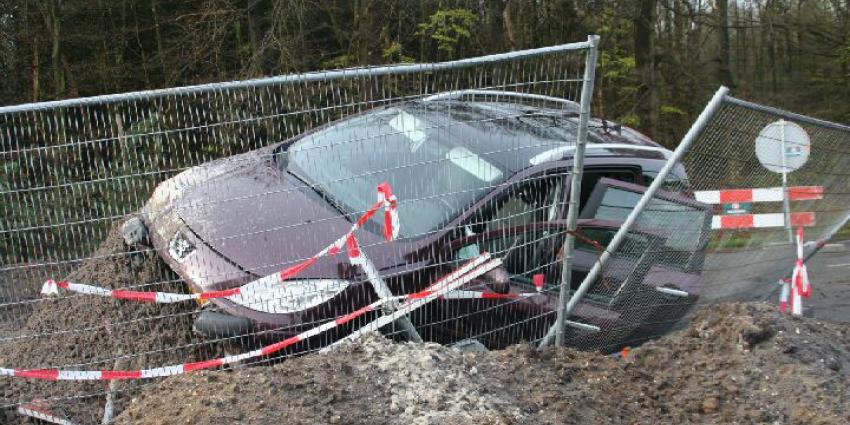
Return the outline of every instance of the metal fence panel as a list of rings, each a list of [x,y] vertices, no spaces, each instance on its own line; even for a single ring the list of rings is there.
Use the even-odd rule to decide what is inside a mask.
[[[456,252],[449,258],[423,242],[448,236],[439,229],[474,204],[483,211],[496,201],[481,198],[497,189],[511,194],[510,199],[528,199],[528,193],[545,193],[532,210],[503,209],[499,218],[467,217],[466,224],[449,232],[454,239],[472,236],[474,226],[503,221],[502,237],[487,241],[493,258],[544,244],[562,246],[567,226],[552,222],[520,237],[513,231],[529,215],[559,210],[570,166],[533,168],[527,158],[576,144],[586,57],[592,41],[436,64],[350,69],[14,106],[0,108],[0,368],[2,373],[46,377],[54,372],[43,367],[67,371],[148,369],[149,376],[177,370],[155,368],[237,354],[334,322],[334,316],[354,314],[378,298],[376,276],[357,271],[374,265],[396,297],[421,290],[473,252]],[[348,231],[374,201],[376,183],[388,181],[397,199],[402,235],[393,243],[382,240],[383,208],[356,233],[363,255],[358,268],[329,255],[298,276],[310,282],[257,289],[282,292],[267,296],[238,295],[257,312],[262,328],[234,329],[223,325],[219,337],[201,337],[195,331],[211,303],[135,303],[159,300],[123,290],[189,294],[189,290],[218,290],[262,277],[311,259],[310,256]],[[518,299],[464,300],[450,308],[435,308],[450,303],[433,295],[422,295],[429,303],[410,307],[408,316],[425,339],[447,342],[474,336],[493,345],[540,338],[554,320],[558,286],[548,283],[539,295],[548,309],[529,311]],[[0,381],[3,409],[37,402],[62,415],[85,424],[98,421],[107,398],[117,412],[149,381],[103,382],[48,382],[3,377]],[[246,357],[241,364],[267,362],[269,358],[319,350],[375,316],[336,316],[344,325],[314,337],[301,339],[273,355]],[[309,304],[344,285],[351,290],[334,306],[269,320],[271,313]],[[274,148],[302,134],[310,147],[288,153]],[[515,257],[510,268],[528,274],[528,287],[533,291],[529,256]],[[291,160],[325,185],[285,173]],[[70,284],[96,285],[80,291],[110,291],[111,298],[69,292]],[[344,191],[345,199],[318,194],[359,182],[362,191]],[[419,119],[401,105],[423,115],[439,113],[452,118],[444,123]],[[473,183],[433,171],[449,164]],[[441,146],[423,146],[424,133],[452,148],[425,154]],[[363,170],[349,170],[342,164],[354,154],[362,159]],[[141,209],[147,237],[133,239]],[[539,268],[561,268],[557,260],[537,261]],[[410,145],[405,154],[390,143],[402,139]],[[207,315],[206,327],[216,328],[219,316]],[[41,289],[53,289],[59,297],[42,296]],[[349,117],[348,126],[326,126]],[[471,109],[457,99],[478,101]],[[51,288],[42,285],[49,277],[57,281]],[[333,138],[325,147],[314,141]]]
[[[850,220],[850,127],[828,122],[737,99],[720,89],[670,158],[667,165],[647,189],[598,188],[600,203],[587,202],[581,215],[597,218],[629,217],[590,275],[577,285],[567,309],[573,319],[599,324],[600,333],[567,328],[566,344],[605,351],[636,344],[674,328],[692,306],[730,300],[745,301],[777,298],[783,279],[790,277],[797,257],[796,242],[788,237],[802,226],[804,237],[804,255],[807,259]],[[678,167],[687,172],[687,178],[666,173]],[[552,331],[540,344],[550,343]]]

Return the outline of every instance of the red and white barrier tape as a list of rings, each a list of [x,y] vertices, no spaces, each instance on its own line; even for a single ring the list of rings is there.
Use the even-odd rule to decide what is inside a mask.
[[[171,376],[218,367],[276,353],[297,343],[326,332],[349,322],[369,312],[374,311],[390,299],[382,299],[345,315],[336,318],[304,332],[281,341],[248,352],[201,361],[141,370],[93,370],[23,369],[0,368],[0,376],[5,376],[56,381],[127,380]],[[485,253],[467,263],[459,269],[440,279],[422,291],[392,298],[404,302],[397,310],[362,327],[345,339],[351,339],[365,332],[378,329],[466,284],[473,279],[491,270],[501,264],[499,259],[487,261],[490,257]]]
[[[378,185],[378,202],[382,203],[385,212],[384,223],[384,235],[387,240],[395,240],[398,236],[400,227],[400,223],[397,208],[397,198],[392,192],[391,188],[387,182]]]
[[[386,314],[363,326],[348,336],[333,343],[319,351],[325,352],[342,343],[356,338],[365,333],[375,331],[394,322],[409,313],[439,298],[452,291],[456,290],[473,279],[501,265],[501,259],[495,259],[489,260],[489,254],[485,253],[475,259],[473,263],[467,263],[467,268],[473,264],[479,263],[471,271],[459,274],[464,268],[459,269],[437,281],[428,287],[421,291],[407,296],[404,302],[396,311]]]
[[[544,283],[544,274],[535,274],[533,277],[533,283],[537,291],[533,293],[501,293],[485,291],[477,291],[459,290],[450,292],[444,295],[442,299],[492,299],[513,300],[530,297],[538,295],[542,291]]]
[[[530,297],[539,295],[536,293],[501,293],[477,291],[458,290],[446,293],[442,298],[445,299],[492,299],[513,300]]]
[[[697,191],[694,193],[697,201],[708,204],[746,203],[757,202],[782,202],[784,199],[784,191],[782,187],[773,187],[769,188],[741,189]],[[799,187],[788,187],[788,201],[818,200],[823,198],[823,186],[799,186]]]
[[[48,280],[43,284],[41,292],[44,295],[58,295],[59,288],[80,294],[91,295],[127,300],[156,303],[174,303],[195,300],[205,300],[231,297],[256,287],[267,287],[274,284],[283,282],[297,275],[312,265],[320,258],[326,256],[334,256],[340,252],[353,239],[353,233],[364,225],[379,209],[383,208],[385,212],[384,235],[388,240],[393,240],[398,236],[399,228],[396,197],[392,194],[390,185],[386,182],[379,185],[377,189],[379,200],[358,218],[347,233],[310,258],[290,267],[285,268],[281,272],[258,279],[242,286],[225,290],[204,292],[191,294],[139,291],[112,290],[92,285],[62,281]],[[350,257],[353,264],[357,258]]]
[[[533,285],[537,291],[538,292],[542,292],[544,285],[545,281],[544,280],[544,274],[534,274],[532,279]]]
[[[795,315],[802,315],[802,298],[808,298],[811,293],[811,287],[804,259],[803,227],[798,227],[796,239],[797,243],[797,259],[793,270],[791,279],[784,280],[782,290],[780,296],[780,312],[786,312],[790,297],[791,313]]]

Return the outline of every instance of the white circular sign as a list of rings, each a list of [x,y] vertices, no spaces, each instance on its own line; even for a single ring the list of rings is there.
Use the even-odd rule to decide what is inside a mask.
[[[756,155],[761,164],[769,170],[777,173],[790,172],[797,170],[807,162],[810,152],[810,138],[804,129],[795,123],[782,120],[779,120],[764,127],[756,139]]]

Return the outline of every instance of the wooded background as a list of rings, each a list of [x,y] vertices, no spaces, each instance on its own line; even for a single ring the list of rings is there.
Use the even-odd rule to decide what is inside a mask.
[[[2,105],[273,75],[293,72],[371,64],[444,60],[584,40],[589,33],[602,36],[594,114],[635,126],[669,147],[675,144],[720,83],[732,87],[734,95],[841,122],[850,121],[850,87],[850,0],[423,0],[249,0],[0,0],[0,101]]]

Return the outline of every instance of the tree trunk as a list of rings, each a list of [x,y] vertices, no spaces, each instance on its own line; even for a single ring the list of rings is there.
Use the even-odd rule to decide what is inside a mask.
[[[42,16],[45,26],[51,37],[51,63],[53,78],[55,97],[60,98],[65,93],[65,88],[62,59],[61,56],[61,23],[57,4],[59,0],[49,0],[40,3]]]
[[[151,13],[154,23],[154,31],[158,60],[160,65],[163,78],[168,81],[169,74],[161,32],[157,9],[157,4],[156,0],[151,0],[150,7]]]
[[[492,53],[504,50],[505,41],[504,38],[505,33],[504,29],[505,23],[503,16],[505,7],[504,3],[495,1],[489,1],[484,3],[484,22],[486,38],[484,40],[487,52]]]
[[[730,39],[729,21],[728,4],[728,0],[717,0],[717,14],[719,45],[718,72],[718,78],[720,83],[731,89],[735,88],[731,68],[731,62],[730,58],[731,54]]]
[[[40,97],[40,70],[39,51],[38,47],[39,39],[37,36],[32,39],[32,101],[37,102]]]
[[[641,120],[641,127],[651,137],[657,132],[658,116],[658,95],[656,85],[654,50],[654,30],[653,26],[655,19],[656,0],[640,0],[638,14],[634,22],[634,47],[636,68],[641,82],[636,94],[636,110]]]
[[[379,3],[375,0],[360,0],[359,7],[355,12],[355,19],[356,29],[355,33],[357,62],[362,65],[376,64],[382,62],[382,52],[380,39],[381,27],[381,22],[384,17]]]

